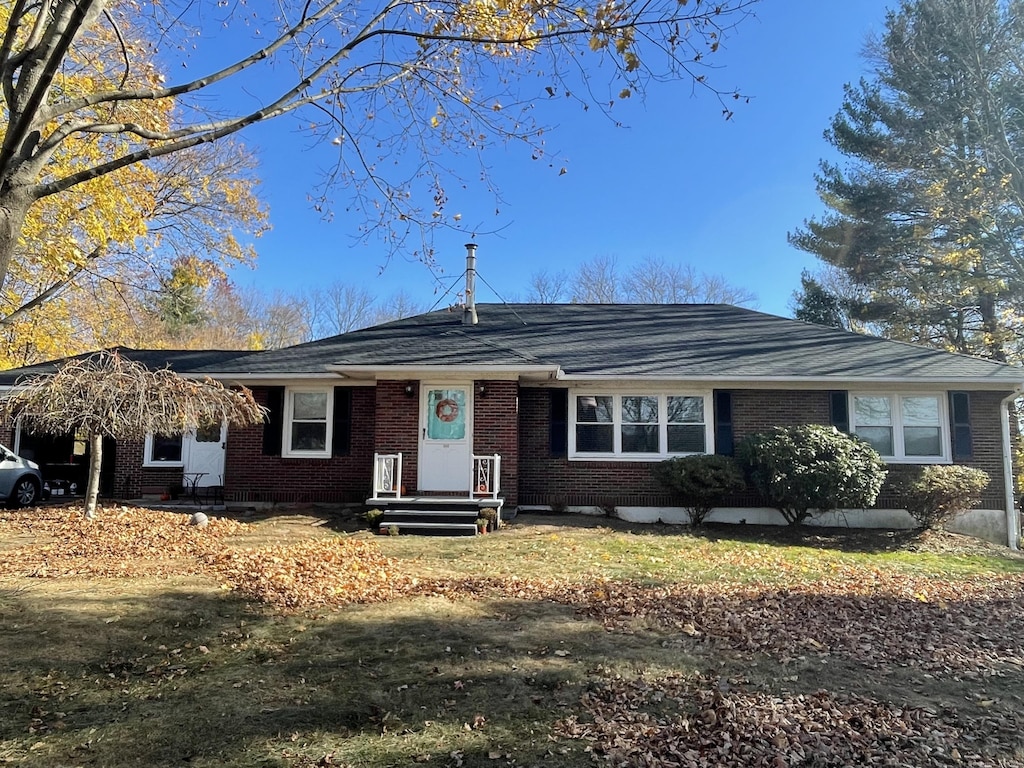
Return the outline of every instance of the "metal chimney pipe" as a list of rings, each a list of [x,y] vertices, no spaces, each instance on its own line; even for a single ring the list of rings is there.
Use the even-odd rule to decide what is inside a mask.
[[[466,273],[465,306],[463,317],[463,325],[477,325],[478,319],[475,303],[476,254],[477,244],[468,242],[465,246],[467,252],[466,261]]]

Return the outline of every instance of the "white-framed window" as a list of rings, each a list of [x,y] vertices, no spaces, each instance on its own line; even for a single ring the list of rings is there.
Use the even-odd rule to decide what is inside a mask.
[[[949,461],[949,422],[945,395],[937,393],[851,393],[851,431],[872,445],[882,457],[896,462],[936,463]]]
[[[290,388],[286,390],[283,449],[283,456],[322,458],[331,457],[331,427],[333,415],[333,392],[331,388]]]
[[[626,393],[571,393],[570,407],[569,454],[575,459],[659,460],[666,457],[709,452],[712,448],[712,426],[710,422],[710,393]]]
[[[148,434],[145,439],[144,456],[144,467],[179,467],[184,466],[183,444],[183,435],[160,435]]]

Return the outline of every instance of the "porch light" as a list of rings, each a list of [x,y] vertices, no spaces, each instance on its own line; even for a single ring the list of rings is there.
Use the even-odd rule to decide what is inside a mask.
[[[415,394],[415,385],[411,382],[407,382],[404,387],[404,391],[406,396],[411,397]]]
[[[487,387],[483,384],[479,384],[477,390],[478,396],[482,398],[486,397],[487,393]]]

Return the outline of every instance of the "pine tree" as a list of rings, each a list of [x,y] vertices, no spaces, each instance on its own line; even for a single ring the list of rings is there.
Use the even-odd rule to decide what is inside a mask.
[[[1018,339],[1024,335],[1024,165],[1024,56],[1024,3],[1020,0],[913,0],[887,15],[884,34],[869,46],[874,75],[846,88],[844,101],[825,137],[847,160],[844,166],[822,162],[816,185],[828,212],[790,235],[790,242],[842,271],[863,298],[855,297],[853,313],[890,336],[1003,360],[1014,356]]]
[[[843,309],[843,299],[829,290],[806,270],[801,273],[801,290],[794,293],[794,318],[806,322],[843,329],[849,329]]]

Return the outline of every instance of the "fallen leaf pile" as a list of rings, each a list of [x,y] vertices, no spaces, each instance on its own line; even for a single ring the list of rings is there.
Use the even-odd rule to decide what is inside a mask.
[[[6,535],[27,535],[36,541],[4,550],[0,563],[0,575],[25,575],[39,577],[82,575],[116,577],[194,573],[202,569],[198,559],[220,548],[225,539],[244,530],[241,523],[212,517],[204,528],[188,525],[190,515],[122,506],[99,507],[93,520],[83,518],[81,506],[65,506],[0,512],[0,533]]]
[[[892,575],[890,588],[881,588],[869,595],[863,594],[860,583],[827,582],[790,590],[730,589],[723,585],[701,586],[679,585],[657,590],[630,584],[608,586],[606,599],[582,606],[582,610],[611,626],[627,626],[639,617],[696,638],[724,641],[736,651],[766,653],[786,663],[800,656],[841,656],[873,668],[893,664],[944,673],[991,674],[1012,664],[1019,670],[1024,662],[1024,615],[1019,609],[1024,600],[1024,583],[1017,577],[952,583]]]
[[[588,742],[595,761],[608,766],[661,766],[667,768],[706,766],[746,766],[773,768],[802,765],[827,767],[855,765],[986,766],[995,764],[976,746],[986,730],[992,730],[992,724],[972,722],[970,734],[958,726],[956,713],[892,705],[857,696],[836,696],[823,690],[809,694],[776,695],[743,689],[743,681],[673,676],[658,679],[612,680],[598,685],[580,699],[587,716],[572,716],[559,721],[554,728],[557,735]]]
[[[717,643],[744,654],[765,653],[785,663],[802,656],[841,656],[874,668],[892,664],[931,671],[976,676],[1008,668],[1024,669],[1024,578],[991,576],[953,582],[889,573],[883,582],[867,584],[868,574],[850,573],[842,577],[788,589],[767,589],[746,585],[684,583],[655,587],[632,582],[478,578],[430,580],[417,583],[415,592],[456,598],[489,597],[547,600],[569,605],[616,631],[634,631],[637,620],[688,636],[696,642]]]
[[[337,537],[328,539],[308,541],[291,545],[222,552],[207,558],[207,563],[234,588],[249,598],[274,605],[291,608],[387,601],[401,596],[413,582],[398,572],[395,562],[383,555],[375,542],[358,539]]]
[[[381,602],[414,595],[433,595],[453,599],[506,598],[550,601],[568,605],[614,630],[630,632],[647,623],[697,643],[706,643],[748,655],[765,654],[784,663],[800,658],[842,657],[872,668],[895,665],[972,678],[1024,667],[1024,577],[995,575],[950,581],[851,564],[836,564],[827,578],[795,579],[785,588],[718,581],[710,584],[680,583],[659,586],[602,579],[583,580],[494,577],[410,578],[370,540],[339,537],[250,550],[226,548],[226,539],[246,527],[238,522],[214,518],[206,529],[189,526],[186,514],[114,506],[100,509],[95,520],[85,520],[76,507],[0,512],[0,533],[20,534],[43,542],[5,548],[0,563],[0,575],[62,576],[69,575],[128,576],[138,574],[194,573],[208,568],[248,598],[288,608],[339,606],[356,602]]]

